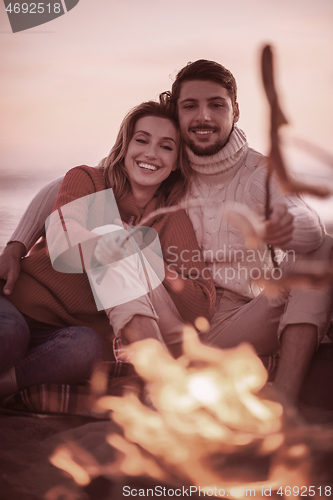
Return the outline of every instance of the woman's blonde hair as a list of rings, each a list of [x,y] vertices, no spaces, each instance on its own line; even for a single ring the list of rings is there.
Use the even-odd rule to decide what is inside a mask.
[[[129,179],[124,164],[124,159],[131,139],[133,135],[135,124],[141,118],[147,116],[154,116],[171,120],[175,125],[178,131],[178,121],[176,108],[170,99],[167,93],[160,95],[159,102],[153,101],[147,101],[135,107],[126,115],[121,124],[116,141],[108,156],[99,163],[98,167],[104,170],[105,183],[108,187],[113,189],[116,199],[120,199],[131,191]],[[177,203],[186,193],[188,185],[190,168],[188,163],[184,145],[182,141],[180,140],[177,162],[177,169],[170,174],[168,178],[163,181],[156,194],[157,200],[157,207],[165,206],[169,206]]]

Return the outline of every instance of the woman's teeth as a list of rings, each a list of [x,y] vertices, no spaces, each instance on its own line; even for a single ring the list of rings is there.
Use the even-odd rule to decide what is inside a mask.
[[[138,163],[138,165],[141,169],[142,168],[154,171],[158,169],[157,168],[156,166],[144,163]]]

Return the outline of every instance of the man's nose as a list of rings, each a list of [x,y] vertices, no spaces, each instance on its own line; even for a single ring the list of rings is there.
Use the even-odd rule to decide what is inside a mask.
[[[205,105],[203,105],[198,107],[197,118],[198,121],[201,122],[205,122],[210,120],[210,115],[209,108]]]

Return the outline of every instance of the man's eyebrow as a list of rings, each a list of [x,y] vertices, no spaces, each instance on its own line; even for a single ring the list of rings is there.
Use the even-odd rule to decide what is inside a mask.
[[[197,102],[197,99],[191,98],[187,98],[185,99],[181,101],[180,100],[180,104],[184,103],[185,102]]]
[[[151,137],[151,134],[148,132],[143,130],[139,130],[135,132],[134,135],[138,133],[142,133],[147,136],[150,137]],[[173,138],[169,137],[165,136],[167,137],[162,137],[161,140],[170,140],[174,142],[176,145],[176,141]]]
[[[219,96],[215,96],[207,98],[207,101],[222,100],[226,101],[227,99],[225,97]],[[180,104],[182,104],[186,102],[197,102],[198,100],[199,99],[191,98],[187,98],[181,101],[180,100]]]
[[[226,101],[227,99],[225,97],[219,96],[213,96],[215,97],[208,98],[208,101],[218,100],[222,100]]]

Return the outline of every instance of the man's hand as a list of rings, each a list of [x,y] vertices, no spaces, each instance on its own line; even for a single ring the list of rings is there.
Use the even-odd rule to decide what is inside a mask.
[[[292,239],[294,226],[293,225],[293,221],[294,217],[288,210],[287,206],[282,203],[273,203],[271,209],[270,218],[265,223],[265,233],[263,239],[265,243],[278,246],[282,246],[285,245]]]
[[[0,278],[5,279],[7,284],[4,287],[4,291],[5,295],[10,295],[14,287],[16,281],[20,273],[20,262],[21,258],[26,254],[26,247],[20,242],[16,241],[11,243],[7,246],[5,248],[0,256]]]

